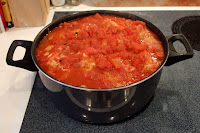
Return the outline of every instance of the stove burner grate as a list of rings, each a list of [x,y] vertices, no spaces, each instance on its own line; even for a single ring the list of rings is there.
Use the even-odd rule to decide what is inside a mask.
[[[185,35],[186,39],[187,38],[191,45],[193,49],[198,50],[196,51],[200,51],[200,16],[188,16],[186,17],[180,18],[180,19],[174,22],[172,26],[172,30],[174,34],[181,34]]]

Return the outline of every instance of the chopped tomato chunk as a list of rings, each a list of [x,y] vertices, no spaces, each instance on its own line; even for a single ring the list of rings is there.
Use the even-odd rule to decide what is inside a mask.
[[[88,55],[94,55],[98,53],[98,50],[92,47],[87,47],[89,48],[85,48],[82,52]]]
[[[111,70],[113,66],[109,60],[105,57],[99,57],[98,59],[97,57],[96,64],[99,68],[100,68],[104,70],[108,70],[106,69]]]

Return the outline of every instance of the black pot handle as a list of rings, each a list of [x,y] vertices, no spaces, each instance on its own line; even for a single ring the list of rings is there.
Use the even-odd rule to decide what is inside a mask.
[[[190,44],[184,35],[180,34],[173,34],[173,35],[166,37],[168,41],[169,45],[169,56],[167,61],[165,65],[168,66],[169,66],[180,61],[190,58],[192,58],[194,53],[193,54],[193,50]],[[175,49],[173,45],[174,42],[176,41],[178,40],[183,44],[185,48],[187,53],[183,54],[182,53],[178,53]]]
[[[26,69],[32,71],[38,71],[38,70],[35,65],[33,61],[31,56],[31,52],[32,42],[30,41],[18,40],[14,40],[11,45],[9,49],[7,54],[6,61],[8,65],[14,66]],[[26,50],[24,58],[21,60],[14,61],[13,58],[14,51],[15,51],[18,46],[24,47]]]

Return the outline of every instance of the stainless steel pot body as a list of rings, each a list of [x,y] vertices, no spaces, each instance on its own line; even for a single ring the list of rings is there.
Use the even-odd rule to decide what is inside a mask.
[[[65,86],[57,83],[53,81],[45,75],[39,71],[40,77],[44,85],[50,92],[50,94],[54,101],[56,106],[64,113],[73,118],[80,121],[92,123],[106,123],[117,122],[124,119],[132,116],[144,108],[150,100],[154,94],[161,75],[161,69],[157,74],[140,84],[122,88],[124,89],[110,90],[98,90],[100,91],[94,90],[88,90],[74,89],[74,87]]]
[[[55,104],[62,112],[75,119],[80,121],[92,123],[98,123],[102,124],[116,122],[123,120],[132,116],[143,109],[148,103],[155,93],[161,74],[164,65],[170,65],[179,61],[192,57],[193,53],[191,47],[186,39],[181,35],[173,35],[166,38],[160,30],[155,26],[151,23],[144,19],[134,15],[123,12],[113,11],[106,11],[92,11],[82,12],[76,13],[66,17],[64,17],[53,22],[46,26],[43,30],[39,32],[35,39],[33,43],[28,41],[14,41],[9,50],[7,57],[7,63],[10,65],[19,67],[27,69],[33,71],[38,71],[41,79],[44,85],[49,91],[52,97]],[[135,20],[139,20],[145,22],[148,28],[156,34],[162,42],[165,52],[165,58],[162,64],[158,70],[148,77],[143,80],[133,84],[124,87],[104,89],[94,89],[82,88],[69,85],[56,80],[51,77],[44,72],[40,67],[37,62],[35,55],[35,50],[45,35],[48,34],[48,31],[53,29],[63,22],[72,20],[82,18],[87,16],[97,14],[95,13],[113,15],[130,19]],[[21,46],[26,48],[26,53],[24,59],[21,61],[13,61],[12,58],[14,51],[17,46]],[[180,54],[176,52],[173,46],[173,41],[180,40],[184,45],[187,51],[187,54]]]

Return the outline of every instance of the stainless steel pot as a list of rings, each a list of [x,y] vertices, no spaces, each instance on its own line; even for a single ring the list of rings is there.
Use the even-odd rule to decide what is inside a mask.
[[[193,55],[193,51],[191,47],[186,38],[182,35],[178,34],[165,37],[161,31],[155,26],[151,23],[144,19],[134,15],[123,12],[113,11],[107,11],[103,10],[101,11],[90,11],[75,13],[57,20],[51,23],[41,30],[35,38],[34,42],[17,40],[12,43],[8,52],[6,61],[8,65],[24,68],[28,70],[34,71],[38,71],[41,79],[45,87],[49,90],[54,101],[56,106],[63,112],[72,118],[76,119],[80,121],[92,123],[106,123],[117,122],[132,116],[143,109],[154,95],[161,75],[162,69],[164,65],[170,65],[185,59],[191,58]],[[48,35],[48,31],[53,29],[61,23],[66,21],[70,21],[74,19],[85,17],[90,15],[94,15],[95,13],[104,14],[108,14],[131,19],[134,20],[139,20],[145,22],[148,28],[156,34],[162,42],[165,52],[165,58],[163,63],[158,70],[148,77],[143,80],[133,84],[123,87],[104,89],[94,89],[82,88],[69,85],[56,80],[51,77],[44,72],[39,66],[35,56],[35,50],[38,46],[40,42],[47,33]],[[22,46],[27,50],[23,59],[18,61],[12,61],[14,51],[18,46]],[[185,47],[187,52],[186,54],[177,53],[172,43],[178,40],[181,41]]]

